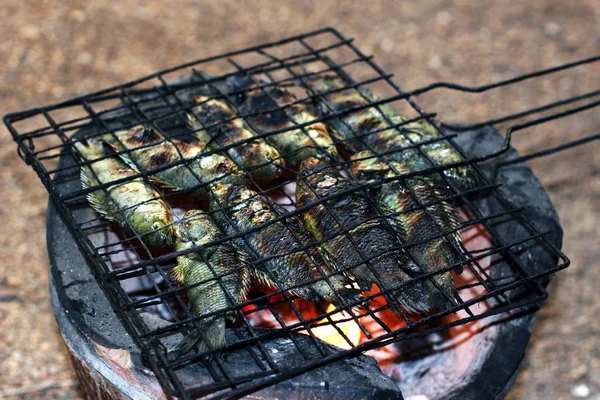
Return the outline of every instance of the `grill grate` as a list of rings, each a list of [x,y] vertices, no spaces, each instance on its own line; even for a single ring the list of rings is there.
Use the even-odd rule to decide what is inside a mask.
[[[39,175],[67,226],[71,229],[103,289],[168,394],[185,398],[208,394],[213,398],[240,396],[329,363],[419,335],[423,335],[489,316],[536,304],[547,296],[544,286],[548,275],[568,266],[569,261],[524,214],[501,194],[500,185],[484,176],[477,166],[508,151],[513,133],[598,106],[598,91],[472,126],[439,126],[411,97],[438,89],[480,93],[600,60],[592,58],[481,87],[468,87],[442,82],[409,92],[402,91],[381,68],[334,29],[326,29],[178,66],[141,79],[57,104],[5,116],[4,120],[18,145],[19,154]],[[299,129],[308,136],[310,127],[363,109],[393,106],[409,120],[387,122],[402,135],[402,127],[416,121],[429,121],[442,136],[378,154],[382,156],[404,151],[415,151],[429,164],[426,168],[372,182],[354,182],[349,189],[299,208],[290,192],[289,182],[303,179],[294,168],[282,167],[282,178],[266,183],[253,178],[243,165],[237,165],[248,176],[247,186],[278,201],[283,208],[269,224],[282,223],[289,229],[291,218],[322,205],[335,219],[329,201],[343,195],[368,194],[386,182],[403,180],[418,203],[415,208],[428,214],[430,207],[444,200],[460,205],[466,217],[461,225],[449,231],[438,225],[439,233],[426,239],[433,240],[480,225],[487,231],[492,247],[477,250],[457,249],[462,259],[441,271],[425,273],[407,282],[407,286],[429,279],[442,272],[463,269],[473,275],[473,282],[458,288],[459,295],[470,288],[481,288],[477,297],[459,300],[453,308],[416,317],[407,315],[398,304],[376,302],[390,291],[373,292],[365,297],[373,302],[345,302],[333,310],[316,303],[318,314],[306,318],[290,287],[278,283],[278,291],[252,291],[249,300],[226,308],[210,314],[194,316],[187,305],[183,288],[170,277],[177,257],[191,252],[148,247],[142,238],[105,221],[90,209],[85,195],[117,183],[102,184],[85,189],[80,186],[80,167],[92,165],[73,145],[84,140],[113,133],[141,124],[149,124],[170,142],[191,140],[185,114],[196,109],[191,97],[201,93],[225,101],[235,107],[236,117],[251,121],[254,115],[236,107],[235,99],[248,91],[225,86],[225,78],[244,76],[251,79],[273,101],[269,88],[286,87],[299,97],[295,102],[269,110],[273,114],[299,103],[306,106],[322,101],[327,93],[317,93],[306,83],[310,77],[333,74],[342,78],[347,84],[344,88],[368,88],[380,98],[339,112],[325,103],[328,112],[301,123],[257,135],[265,138]],[[178,337],[200,321],[232,311],[238,319],[225,348],[179,355],[173,349]],[[461,130],[508,122],[586,100],[590,102],[509,127],[504,146],[483,157],[467,157],[454,142]],[[282,369],[280,361],[265,349],[264,342],[277,337],[288,338],[305,360],[292,369]],[[407,180],[418,175],[440,180],[450,189],[444,197],[427,203],[420,200]],[[181,220],[179,210],[197,207],[207,210],[207,201],[191,195],[193,191],[165,191],[156,187]],[[539,247],[559,262],[557,266],[533,272],[522,265],[518,256],[525,248]],[[439,165],[424,149],[441,141],[458,150],[463,160]],[[348,350],[333,350],[313,334],[317,325],[332,325],[348,345]],[[466,189],[442,172],[460,167],[469,168],[478,178],[478,186]],[[256,365],[254,374],[239,376],[225,360],[243,351]],[[506,161],[499,165],[525,161],[600,138],[594,135],[573,142]],[[337,325],[347,320],[356,322],[368,340],[356,345]],[[256,329],[250,317],[257,312],[271,313],[281,329]],[[508,222],[520,225],[526,234],[506,242],[497,233],[497,226]],[[199,382],[182,382],[181,372],[197,363],[207,370],[207,379]],[[189,160],[178,161],[116,181],[123,182],[139,177],[146,179],[177,164],[189,167]],[[264,226],[234,233],[217,242],[195,247],[195,251],[246,237]],[[400,326],[389,326],[377,316],[392,306],[399,314]],[[142,311],[153,312],[170,322],[155,328],[145,322]],[[386,333],[374,338],[362,321],[371,317]],[[298,321],[290,324],[280,315],[281,305],[287,305]],[[485,266],[482,261],[492,256],[508,267],[501,275],[495,271],[497,261]],[[493,199],[502,211],[491,214],[482,208],[482,204]],[[311,257],[311,250],[328,238],[297,248]],[[235,144],[207,150],[206,158],[240,144]],[[251,264],[255,267],[269,260],[255,253]],[[321,280],[331,285],[332,276],[321,270]],[[219,208],[210,212],[227,214],[227,207],[217,202]],[[348,169],[349,162],[337,160],[332,165]],[[340,235],[351,235],[340,221]],[[356,244],[363,261],[372,262]],[[223,277],[215,273],[217,282],[224,288]],[[457,311],[460,319],[444,319]],[[298,340],[299,331],[312,340]],[[344,140],[337,140],[338,148],[345,147]],[[315,143],[317,151],[325,151]],[[216,198],[212,190],[208,197]]]

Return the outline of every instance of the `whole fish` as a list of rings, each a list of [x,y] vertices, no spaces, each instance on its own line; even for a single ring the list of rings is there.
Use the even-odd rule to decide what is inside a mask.
[[[342,175],[336,168],[328,166],[316,159],[310,158],[302,163],[299,170],[301,177],[297,183],[296,194],[297,205],[301,207],[316,203],[320,199],[326,196],[336,196],[310,208],[303,215],[304,221],[310,232],[319,240],[326,240],[322,245],[344,266],[348,273],[354,276],[364,291],[376,282],[382,291],[387,290],[391,298],[397,300],[408,312],[425,312],[431,310],[430,297],[422,281],[410,281],[421,271],[401,248],[397,231],[393,226],[393,220],[390,225],[381,217],[368,195],[359,190],[345,194],[342,193],[355,187],[354,183]]]
[[[255,179],[266,179],[271,180],[280,176],[285,163],[277,150],[263,139],[255,137],[255,133],[251,131],[241,118],[236,118],[236,114],[225,102],[205,96],[196,96],[193,101],[197,104],[194,110],[194,114],[188,114],[188,120],[194,132],[194,136],[203,144],[213,149],[245,141],[247,141],[228,149],[227,153],[231,159],[244,168]],[[211,128],[203,129],[213,125],[217,125]]]
[[[456,249],[461,249],[460,235],[456,232],[450,233],[448,239],[439,234],[455,229],[460,224],[456,209],[447,201],[440,201],[447,195],[427,177],[414,176],[404,182],[397,180],[383,183],[378,199],[380,205],[392,211],[403,242],[410,245],[407,250],[428,273],[439,271],[461,261]],[[357,179],[368,182],[386,177],[391,177],[410,172],[409,167],[393,160],[387,164],[368,150],[358,153],[351,158],[352,173]],[[445,271],[432,276],[433,284],[428,285],[432,301],[441,311],[456,305],[457,294],[451,272]],[[409,185],[413,189],[415,196],[410,192]],[[426,210],[422,208],[421,204],[426,205]]]
[[[317,93],[339,90],[323,95],[320,106],[322,113],[343,112],[354,107],[367,106],[361,110],[353,111],[332,119],[329,123],[330,132],[341,142],[345,144],[344,148],[352,154],[362,150],[371,150],[378,153],[392,151],[386,157],[410,166],[413,171],[422,170],[432,166],[420,152],[418,148],[406,148],[421,142],[437,139],[443,139],[433,143],[420,146],[421,150],[438,166],[465,160],[449,142],[447,142],[434,126],[427,122],[413,122],[394,128],[396,124],[403,123],[409,119],[394,111],[389,105],[368,106],[378,98],[365,88],[352,88],[339,76],[324,75],[326,76],[316,76],[307,80],[307,84]],[[475,188],[478,180],[475,170],[469,165],[445,169],[441,172],[466,188]]]
[[[241,303],[247,294],[250,283],[249,257],[243,250],[227,241],[176,257],[177,265],[173,271],[176,278],[183,286],[197,285],[188,289],[189,309],[194,316],[199,316],[225,309]],[[206,213],[197,209],[191,209],[184,214],[183,219],[175,228],[175,241],[176,251],[192,250],[196,247],[223,239],[225,236]],[[179,351],[185,353],[197,345],[200,351],[210,350],[225,345],[225,317],[235,320],[236,316],[235,311],[230,311],[226,314],[216,314],[198,321],[200,332],[193,330],[180,344]]]
[[[287,212],[264,196],[240,185],[227,185],[217,184],[214,191],[215,195],[211,202],[211,210],[215,212],[215,219],[221,223],[231,235],[248,231],[254,228],[262,227],[244,235],[241,241],[257,259],[264,259],[253,271],[254,275],[261,284],[279,290],[286,290],[307,300],[315,302],[321,299],[337,304],[358,299],[353,290],[345,287],[348,282],[347,278],[341,274],[334,274],[329,264],[334,262],[327,253],[316,247],[305,248],[314,241],[297,216],[290,216],[280,221],[273,221]],[[327,281],[322,278],[329,276]]]
[[[192,144],[174,139],[168,140],[155,129],[147,125],[139,125],[127,130],[118,131],[113,134],[104,135],[102,139],[112,145],[120,154],[121,158],[131,166],[136,166],[142,171],[148,171],[180,161],[183,157],[187,161],[155,173],[151,174],[150,179],[165,187],[176,190],[184,190],[193,189],[194,194],[202,196],[206,194],[208,185],[218,182],[227,183],[240,183],[245,181],[244,176],[232,160],[225,156],[218,153],[202,156],[205,148],[198,144]],[[131,150],[128,152],[121,152],[124,150]]]
[[[125,230],[140,236],[146,244],[154,246],[167,246],[173,243],[172,215],[170,209],[160,197],[161,195],[142,179],[138,177],[106,188],[93,191],[86,196],[92,208],[102,215],[106,219],[116,223]],[[111,149],[100,141],[93,139],[89,139],[85,142],[78,142],[74,145],[88,161],[94,161],[87,165],[82,166],[79,174],[83,189],[91,188],[135,175],[137,172],[124,163],[119,157],[114,156],[97,160],[100,158],[111,155]]]
[[[297,124],[303,124],[308,123],[316,118],[304,105],[299,103],[290,105],[298,100],[294,94],[282,88],[276,87],[266,87],[253,89],[241,95],[237,99],[244,114],[249,114],[246,119],[250,126],[261,134],[265,134],[278,130],[286,129],[285,132],[269,135],[264,138],[277,149],[291,167],[296,167],[302,160],[313,157],[331,162],[336,160],[338,156],[337,150],[324,124],[317,121],[302,128],[297,128]]]

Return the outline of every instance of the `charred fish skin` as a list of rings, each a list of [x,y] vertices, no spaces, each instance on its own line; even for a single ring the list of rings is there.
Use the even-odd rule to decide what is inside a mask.
[[[229,183],[242,183],[246,180],[232,160],[218,153],[205,156],[201,155],[206,149],[202,146],[172,139],[168,140],[154,128],[148,125],[137,125],[128,130],[117,131],[113,134],[104,135],[102,139],[114,147],[116,151],[129,150],[120,154],[121,158],[131,166],[136,166],[142,171],[150,171],[179,161],[183,158],[185,162],[152,174],[150,178],[162,186],[172,189],[182,191],[192,189],[196,195],[203,196],[207,194],[209,185],[216,182]]]
[[[92,208],[108,220],[114,222],[127,231],[132,231],[142,239],[147,245],[156,246],[167,246],[173,243],[172,212],[165,202],[161,199],[161,195],[142,179],[138,177],[125,182],[109,186],[104,190],[96,190],[86,195],[87,199]],[[86,143],[78,142],[74,145],[90,164],[81,167],[80,174],[83,189],[91,188],[101,184],[105,184],[135,175],[137,171],[129,167],[116,155],[96,161],[93,161],[111,154],[110,150],[100,141],[93,139],[87,139]]]
[[[196,105],[193,115],[188,113],[188,120],[194,132],[194,136],[204,145],[214,149],[245,141],[246,142],[228,149],[227,153],[231,159],[244,168],[254,179],[275,179],[280,176],[284,165],[284,161],[277,150],[261,138],[255,138],[256,134],[247,126],[241,118],[236,118],[236,114],[228,104],[223,101],[204,96],[197,96],[193,100]]]
[[[352,188],[354,183],[343,177],[339,171],[332,167],[328,167],[317,159],[307,159],[300,165],[300,178],[297,184],[296,201],[299,207],[307,206],[328,195],[336,197],[309,208],[303,215],[304,221],[310,232],[319,240],[326,240],[323,245],[345,268],[347,272],[355,277],[363,290],[368,289],[372,283],[378,283],[381,289],[391,292],[391,297],[395,299],[409,312],[418,313],[430,311],[432,306],[428,292],[421,281],[410,281],[419,269],[401,248],[396,230],[384,222],[376,209],[366,195],[359,191],[336,196]],[[365,259],[369,261],[371,268],[365,263]],[[350,238],[342,232],[347,232]]]
[[[262,88],[254,88],[239,96],[237,100],[244,114],[249,115],[245,118],[251,127],[262,134],[285,129],[287,131],[266,136],[265,140],[279,150],[280,153],[291,167],[296,167],[305,159],[313,157],[330,162],[336,161],[338,157],[337,149],[324,124],[320,122],[309,123],[317,118],[301,103],[292,104],[298,100],[294,94],[280,87],[273,86]],[[302,128],[296,128],[301,124],[309,124]],[[234,87],[244,85],[232,83]]]
[[[225,309],[242,303],[247,294],[250,284],[249,254],[231,243],[223,242],[199,250],[187,253],[177,257],[177,266],[173,269],[174,276],[178,282],[185,286],[198,285],[188,289],[189,308],[193,316],[199,316]],[[181,222],[175,226],[175,247],[177,252],[188,250],[220,240],[225,237],[207,213],[198,209],[191,209],[185,213]],[[200,332],[193,330],[181,343],[178,350],[182,353],[186,353],[196,346],[201,352],[225,346],[225,317],[235,320],[236,313],[231,311],[226,314],[216,314],[198,321]]]
[[[406,123],[409,119],[400,115],[388,105],[370,106],[378,98],[365,88],[352,88],[341,77],[328,75],[314,77],[307,80],[309,87],[317,93],[332,92],[322,95],[320,106],[322,113],[326,115],[332,112],[343,112],[356,107],[364,107],[363,109],[349,112],[328,122],[330,129],[338,139],[344,143],[351,153],[367,150],[383,153],[389,158],[407,165],[414,171],[430,168],[431,164],[422,154],[428,155],[436,166],[465,161],[463,157],[451,144],[447,142],[434,126],[424,121]],[[468,165],[444,169],[441,173],[468,189],[476,188],[479,180],[474,169]],[[419,143],[433,140],[437,141],[415,147],[409,147]]]
[[[435,184],[432,180],[425,177],[416,176],[407,179],[405,184],[397,180],[383,183],[378,199],[379,203],[393,213],[403,242],[407,244],[416,243],[406,248],[427,273],[436,272],[461,261],[456,249],[461,249],[460,235],[456,232],[450,234],[450,240],[440,235],[440,228],[445,232],[452,231],[460,224],[456,208],[447,201],[439,201],[447,196]],[[391,160],[388,164],[368,151],[356,153],[351,160],[352,174],[360,180],[367,182],[382,178],[410,172],[408,166]],[[433,303],[441,310],[445,310],[456,305],[457,294],[451,271],[437,273],[432,276],[433,284],[428,285]],[[420,203],[426,205],[427,212],[421,208]],[[409,189],[407,185],[412,188],[418,200]]]
[[[256,254],[259,259],[266,259],[253,269],[254,276],[263,285],[280,290],[286,290],[307,300],[315,302],[322,299],[334,304],[340,304],[348,299],[353,300],[353,292],[345,287],[347,280],[340,274],[333,274],[326,262],[325,257],[319,250],[313,247],[303,250],[312,240],[309,234],[296,216],[286,217],[285,221],[273,221],[286,212],[275,205],[271,204],[269,199],[241,185],[226,185],[216,184],[214,190],[215,196],[211,201],[210,208],[215,214],[215,219],[225,228],[228,234],[235,234],[248,231],[259,226],[263,227],[243,235],[242,243],[250,249],[250,254]],[[329,276],[327,280],[323,279],[324,275]]]

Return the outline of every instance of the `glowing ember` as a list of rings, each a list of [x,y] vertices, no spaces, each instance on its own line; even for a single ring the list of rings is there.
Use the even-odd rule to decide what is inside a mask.
[[[350,349],[358,344],[361,338],[362,333],[358,325],[352,320],[341,322],[338,321],[342,320],[346,320],[351,316],[345,312],[338,312],[330,316],[330,320],[325,318],[317,323],[320,324],[327,324],[314,327],[310,330],[316,337],[330,344],[343,349]],[[335,306],[329,305],[326,311],[329,313],[335,311]],[[351,346],[340,333],[340,330],[352,344]]]

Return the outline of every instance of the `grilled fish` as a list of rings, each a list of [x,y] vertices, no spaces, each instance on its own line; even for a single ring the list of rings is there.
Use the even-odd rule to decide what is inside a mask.
[[[326,240],[322,245],[345,267],[347,272],[355,277],[363,290],[368,289],[372,283],[377,283],[381,290],[387,290],[408,312],[425,312],[431,310],[428,292],[421,281],[411,281],[411,278],[417,276],[420,270],[402,249],[396,229],[378,215],[378,211],[367,195],[359,190],[347,193],[356,185],[348,179],[343,177],[337,169],[328,166],[318,160],[311,158],[303,162],[300,167],[301,179],[297,182],[296,197],[297,206],[301,207],[312,204],[326,196],[336,196],[310,208],[303,214],[304,222],[313,236],[319,240]]]
[[[176,257],[177,265],[173,270],[175,278],[182,284],[188,286],[198,284],[188,290],[189,307],[193,316],[199,316],[218,311],[241,303],[247,294],[250,283],[249,257],[243,250],[228,242],[224,242]],[[182,222],[176,225],[175,232],[175,241],[176,251],[184,251],[222,239],[224,235],[207,214],[200,210],[192,209],[185,213]],[[225,343],[225,320],[226,316],[234,320],[236,316],[234,311],[226,314],[218,314],[202,319],[198,323],[202,332],[194,331],[184,338],[179,347],[179,351],[183,353],[187,352],[197,345],[201,351],[222,347]]]
[[[337,150],[324,124],[319,122],[312,123],[302,128],[297,128],[298,124],[309,123],[316,118],[302,103],[292,104],[298,100],[294,94],[282,88],[276,87],[256,88],[241,95],[237,99],[244,114],[251,114],[245,118],[251,127],[262,134],[284,129],[287,131],[266,136],[267,142],[276,147],[289,165],[295,168],[302,161],[310,157],[315,157],[322,160],[335,161],[338,155]]]
[[[242,119],[236,118],[236,114],[225,102],[205,96],[199,96],[193,99],[197,104],[194,114],[189,114],[188,119],[191,126],[194,130],[194,136],[203,144],[213,149],[234,144],[240,142],[245,142],[228,149],[227,153],[232,160],[247,170],[254,179],[274,179],[280,176],[284,162],[277,150],[260,138],[255,138],[255,133],[249,129]],[[217,125],[211,128],[212,125]]]
[[[242,233],[257,227],[263,227],[245,234],[240,241],[259,259],[264,259],[254,270],[254,275],[261,284],[279,290],[286,290],[312,302],[322,299],[334,304],[340,304],[349,300],[355,300],[353,290],[345,287],[347,280],[342,274],[332,274],[329,264],[334,262],[327,253],[316,247],[305,248],[312,242],[312,238],[297,216],[291,216],[279,221],[274,221],[278,216],[287,213],[279,206],[271,203],[266,197],[240,185],[225,185],[217,184],[214,191],[216,196],[211,202],[211,210],[215,211],[215,219],[225,227],[228,234]],[[322,278],[329,276],[327,281]]]
[[[400,230],[402,241],[406,244],[413,244],[406,249],[428,273],[439,271],[461,261],[456,249],[461,249],[461,241],[458,232],[449,234],[450,239],[438,235],[454,229],[460,224],[456,209],[448,201],[439,201],[447,195],[429,179],[425,177],[412,177],[407,179],[405,183],[397,180],[383,183],[379,196],[379,204],[394,213],[394,218]],[[367,182],[404,173],[410,172],[409,167],[391,160],[388,165],[368,151],[362,151],[353,156],[351,164],[353,175],[358,179]],[[433,284],[429,288],[433,303],[441,310],[454,306],[457,295],[451,272],[447,271],[432,275]],[[426,210],[420,207],[420,203],[426,205]],[[409,189],[409,185],[413,189],[416,198]]]
[[[412,171],[422,170],[432,166],[420,152],[419,147],[437,166],[465,160],[451,144],[443,140],[413,148],[408,147],[421,142],[443,138],[434,126],[426,122],[413,122],[394,128],[398,124],[403,123],[409,119],[400,115],[386,104],[376,107],[368,105],[378,99],[365,88],[348,88],[348,84],[338,76],[327,75],[314,77],[307,80],[307,84],[316,92],[335,91],[322,96],[325,101],[320,104],[321,111],[326,114],[333,112],[343,112],[354,107],[365,106],[366,108],[357,111],[353,111],[331,120],[329,126],[331,132],[350,154],[363,150],[371,150],[379,153],[390,152],[386,157],[410,166]],[[473,168],[469,166],[462,166],[443,170],[444,174],[466,188],[475,188],[478,180]]]
[[[191,144],[173,139],[168,140],[156,130],[147,125],[138,125],[128,130],[116,131],[114,135],[108,134],[102,137],[119,152],[122,159],[131,166],[136,166],[143,171],[148,171],[180,161],[182,158],[187,161],[152,174],[150,178],[165,187],[176,190],[184,190],[193,189],[194,194],[202,196],[207,193],[207,186],[216,182],[229,183],[241,183],[245,181],[244,176],[232,160],[223,155],[216,153],[205,156],[201,154],[206,150],[202,145]],[[130,152],[121,152],[128,149]]]
[[[142,178],[138,177],[125,182],[109,186],[105,189],[100,189],[87,194],[87,199],[91,206],[106,219],[116,223],[125,230],[141,236],[141,238],[146,244],[154,246],[166,246],[172,244],[172,214],[165,202],[160,198],[160,194],[145,182]],[[99,141],[94,139],[88,139],[86,143],[79,142],[74,145],[88,161],[93,161],[87,166],[81,166],[80,177],[83,189],[91,188],[135,175],[137,171],[132,169],[116,156],[96,160],[111,154],[110,148]]]

